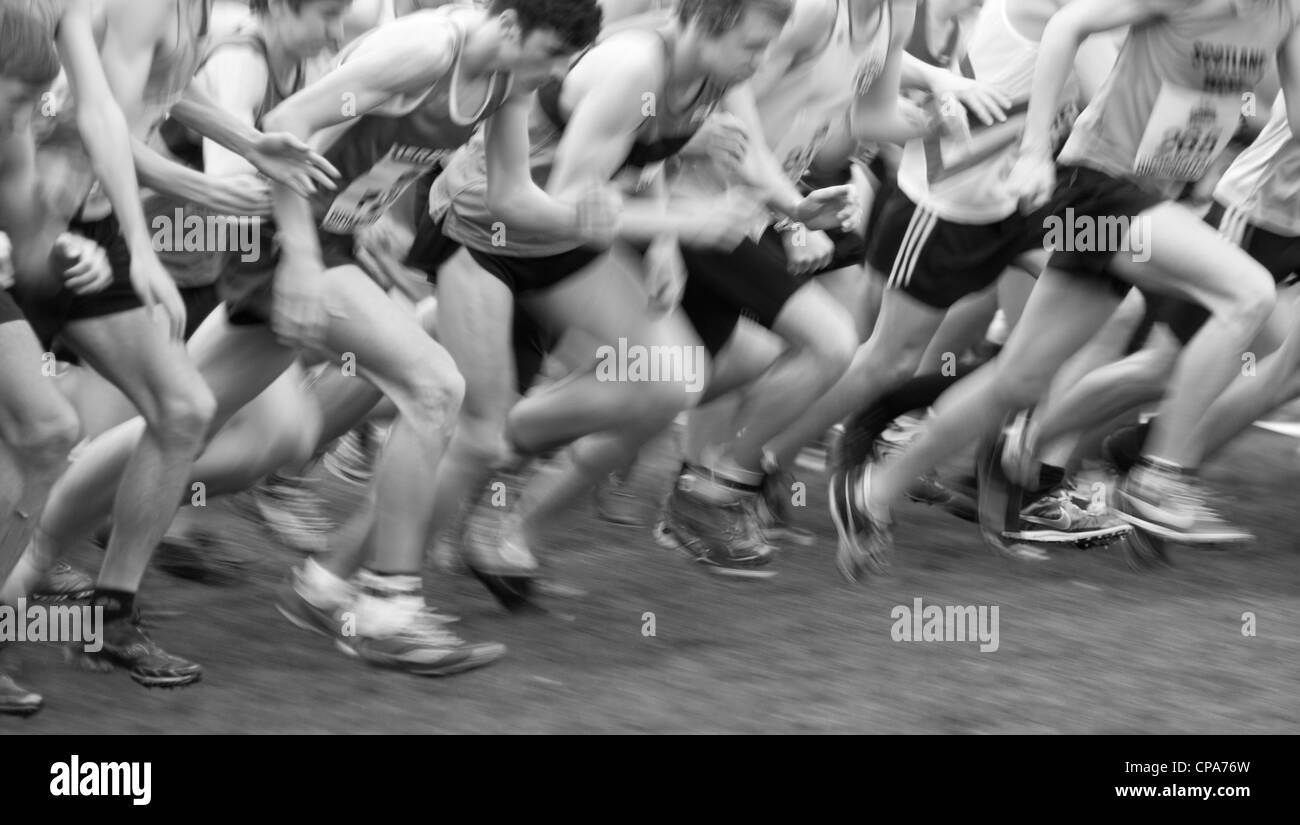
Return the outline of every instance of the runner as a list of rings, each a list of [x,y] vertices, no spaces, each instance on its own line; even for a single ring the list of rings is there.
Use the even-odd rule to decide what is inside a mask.
[[[1131,229],[1123,240],[1136,244],[1145,221],[1150,257],[1081,250],[1058,250],[1034,291],[1024,317],[996,362],[950,389],[920,437],[894,461],[874,470],[871,464],[832,477],[833,510],[841,539],[839,567],[852,580],[883,563],[892,545],[888,512],[910,480],[972,437],[995,430],[1004,412],[1036,403],[1054,372],[1113,312],[1123,292],[1116,278],[1199,301],[1215,315],[1194,340],[1177,370],[1156,443],[1119,492],[1121,512],[1138,527],[1185,541],[1196,541],[1205,504],[1179,441],[1239,368],[1241,353],[1267,318],[1274,295],[1267,271],[1170,201],[1185,181],[1199,176],[1236,130],[1243,97],[1259,83],[1276,51],[1281,76],[1289,78],[1299,49],[1292,6],[1279,2],[1116,2],[1077,0],[1055,15],[1044,33],[1019,161],[1011,177],[1012,189],[1031,208],[1046,202],[1057,176],[1051,163],[1051,130],[1055,105],[1079,46],[1091,33],[1132,26],[1111,76],[1079,120],[1061,155],[1060,181],[1048,214],[1127,221]],[[1196,142],[1165,141],[1166,133],[1196,135]]]

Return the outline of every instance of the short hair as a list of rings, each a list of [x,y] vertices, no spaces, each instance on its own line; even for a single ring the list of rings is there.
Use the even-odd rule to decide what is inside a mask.
[[[556,31],[565,46],[573,51],[581,51],[595,42],[603,24],[603,13],[597,0],[490,0],[489,11],[494,16],[511,9],[517,14],[523,38],[540,29]]]
[[[737,27],[748,11],[764,13],[775,22],[784,25],[793,13],[793,0],[677,0],[677,16],[684,25],[695,21],[709,37],[720,37]]]
[[[43,86],[51,84],[59,74],[61,66],[53,40],[54,31],[47,22],[22,8],[5,2],[0,8],[0,76],[35,86]]]

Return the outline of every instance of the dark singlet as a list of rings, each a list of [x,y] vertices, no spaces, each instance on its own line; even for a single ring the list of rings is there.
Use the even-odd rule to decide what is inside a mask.
[[[466,31],[447,13],[457,31],[451,69],[417,99],[399,101],[400,111],[368,113],[324,154],[342,175],[337,193],[322,192],[312,203],[322,230],[337,234],[348,234],[375,223],[417,179],[433,170],[449,152],[467,143],[481,123],[497,111],[511,93],[511,77],[493,75],[484,101],[467,117],[460,115],[456,95]],[[375,38],[383,38],[389,27],[380,27],[351,44],[340,57],[340,63]],[[440,10],[423,13],[438,16]]]
[[[928,0],[917,0],[915,23],[912,35],[905,47],[907,52],[922,61],[936,67],[946,68],[950,66],[957,48],[961,32],[960,27],[956,21],[950,21],[947,38],[937,52],[932,50],[930,35]]]

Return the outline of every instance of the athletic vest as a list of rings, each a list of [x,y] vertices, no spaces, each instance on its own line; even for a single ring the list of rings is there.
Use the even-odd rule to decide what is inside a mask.
[[[1300,236],[1300,143],[1291,132],[1283,96],[1279,94],[1270,120],[1255,141],[1238,156],[1221,179],[1215,191],[1215,198],[1225,206],[1236,208],[1253,224],[1274,233],[1293,237]]]
[[[178,285],[184,287],[204,286],[217,280],[226,263],[226,254],[209,251],[195,253],[173,248],[176,235],[172,227],[179,215],[182,228],[200,221],[205,227],[210,211],[198,205],[162,193],[145,191],[142,195],[146,223],[155,239],[154,246],[159,258]],[[260,129],[263,116],[304,86],[304,67],[299,63],[287,85],[281,85],[271,73],[268,47],[261,32],[245,24],[233,32],[218,38],[208,44],[196,73],[200,73],[214,55],[225,48],[252,48],[268,68],[268,79],[262,99],[254,111],[254,123]],[[203,170],[203,138],[192,135],[177,122],[168,119],[162,126],[159,137],[177,160],[199,171]],[[270,218],[263,218],[262,233],[267,240],[273,237],[274,229]]]
[[[898,176],[899,187],[910,200],[931,210],[941,219],[964,224],[989,224],[1005,219],[1017,209],[1017,199],[1006,192],[1005,181],[1018,156],[1040,45],[1019,33],[1010,22],[1006,0],[987,0],[976,22],[965,54],[958,63],[962,75],[990,83],[1013,101],[1005,122],[986,126],[971,117],[970,126],[972,138],[969,144],[962,138],[934,137],[909,141],[904,149]],[[1062,95],[1053,131],[1054,146],[1066,135],[1079,112],[1080,87],[1072,74]]]
[[[871,32],[854,32],[847,0],[837,0],[835,21],[829,40],[815,56],[792,68],[757,102],[760,119],[766,140],[791,181],[796,183],[803,178],[835,125],[848,117],[856,98],[865,92],[882,72],[889,52],[892,25],[890,0],[881,0]]]
[[[930,65],[947,69],[952,63],[960,41],[961,27],[955,20],[950,21],[949,33],[942,46],[936,51],[932,50],[930,37],[928,0],[917,0],[914,29],[905,49],[909,54]]]
[[[1216,2],[1199,4],[1170,14],[1167,18],[1132,27],[1123,45],[1116,65],[1095,99],[1081,115],[1061,155],[1062,162],[1082,164],[1115,176],[1125,176],[1163,197],[1174,198],[1187,182],[1199,180],[1226,146],[1239,125],[1245,94],[1253,90],[1274,60],[1277,48],[1296,26],[1296,13],[1290,0],[1240,0],[1226,7]]]
[[[430,193],[430,214],[443,220],[443,232],[449,238],[472,248],[491,253],[508,249],[511,257],[545,257],[579,249],[583,244],[574,238],[505,227],[487,207],[486,141],[480,133],[453,157]],[[638,138],[624,162],[623,168],[639,168],[671,158],[687,144],[727,91],[705,82],[695,97],[678,112],[660,105],[656,114],[647,116],[643,124],[653,122],[659,127],[654,138]],[[530,165],[532,178],[539,187],[546,187],[567,120],[559,104],[563,80],[541,87],[530,121]],[[608,38],[657,36],[664,50],[665,64],[671,68],[673,43],[658,30],[624,29]],[[666,89],[672,86],[671,75],[665,82]]]
[[[346,48],[337,61],[342,64],[362,49],[380,49],[398,27],[427,26],[433,34],[450,25],[456,34],[451,69],[423,94],[395,99],[380,110],[368,113],[325,152],[325,157],[342,173],[337,192],[321,192],[312,203],[322,230],[344,235],[374,224],[413,182],[434,169],[450,151],[465,144],[483,121],[495,113],[510,94],[510,76],[492,76],[485,98],[469,111],[461,111],[460,75],[466,31],[462,22],[470,11],[454,6],[412,14],[363,36]]]

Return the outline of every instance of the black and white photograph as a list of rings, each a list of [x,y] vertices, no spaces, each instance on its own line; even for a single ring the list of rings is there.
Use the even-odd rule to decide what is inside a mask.
[[[32,757],[49,810],[95,795],[155,809],[168,791],[162,763],[114,753],[99,737],[171,734],[923,734],[1256,735],[1300,730],[1300,0],[0,0],[0,736],[58,737],[58,758]],[[1197,798],[1230,809],[1261,776],[1260,755],[1225,746],[1122,752],[1089,794]]]

